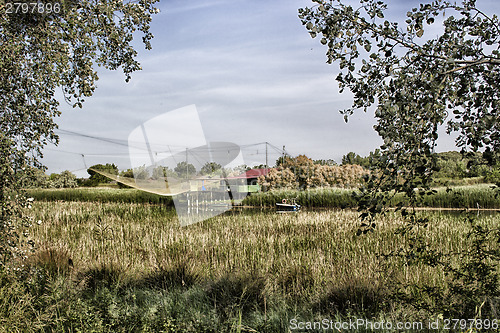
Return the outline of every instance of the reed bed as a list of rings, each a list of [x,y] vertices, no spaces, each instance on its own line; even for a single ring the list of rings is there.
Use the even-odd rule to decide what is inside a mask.
[[[95,202],[140,203],[160,204],[173,207],[173,202],[172,198],[149,193],[135,189],[93,188],[72,188],[68,189],[28,189],[28,195],[39,201],[62,201]],[[285,198],[295,198],[297,202],[304,207],[329,208],[354,208],[358,205],[354,189],[332,188],[318,188],[305,191],[293,190],[275,190],[266,192],[254,193],[244,199],[243,205],[258,207],[274,207],[277,202],[281,202]],[[437,188],[437,193],[433,195],[424,197],[419,206],[423,207],[444,208],[467,208],[500,209],[500,191],[487,184],[453,187],[450,192],[445,188]],[[394,206],[407,203],[402,195],[397,195],[390,203]]]
[[[52,189],[27,189],[27,194],[38,201],[67,201],[90,202],[108,202],[131,203],[140,203],[163,204],[173,206],[173,201],[171,197],[167,197],[134,189],[122,189],[101,187],[99,188],[74,188]]]
[[[330,188],[320,188],[305,191],[293,190],[275,190],[267,192],[256,193],[244,199],[243,205],[255,206],[274,207],[276,203],[285,198],[295,198],[297,202],[304,207],[341,208],[356,208],[358,204],[355,196],[356,190],[352,189]],[[445,188],[438,188],[435,194],[423,197],[422,201],[419,203],[419,207],[444,208],[465,208],[500,209],[500,191],[487,184],[479,184],[481,185],[460,186],[449,189]],[[390,205],[395,206],[401,204],[406,205],[408,202],[402,194],[398,194],[391,200]]]
[[[355,236],[360,223],[357,212],[348,210],[305,211],[295,214],[277,214],[267,211],[231,212],[185,228],[180,228],[174,211],[166,206],[107,202],[35,202],[32,213],[35,222],[32,233],[38,247],[31,260],[35,267],[43,267],[51,278],[46,291],[45,309],[34,311],[24,308],[26,321],[36,322],[34,326],[44,330],[102,330],[106,331],[229,332],[237,331],[282,332],[289,330],[291,319],[309,321],[317,319],[380,318],[387,320],[418,318],[423,314],[393,300],[396,284],[426,284],[444,288],[448,279],[440,269],[422,265],[408,266],[403,258],[382,259],[379,254],[391,252],[406,246],[410,239],[393,233],[402,223],[398,215],[390,213],[378,221],[377,232]],[[450,253],[471,246],[466,236],[468,225],[457,216],[422,212],[431,216],[431,222],[425,233],[426,240],[434,249]],[[498,225],[499,215],[485,215],[480,218],[483,225]],[[0,320],[10,329],[14,326],[0,314]],[[0,288],[0,303],[8,292]],[[46,309],[58,308],[55,315]]]

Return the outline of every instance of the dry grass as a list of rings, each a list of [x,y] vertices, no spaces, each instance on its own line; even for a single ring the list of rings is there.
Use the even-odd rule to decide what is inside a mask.
[[[276,214],[264,211],[230,213],[184,228],[179,226],[174,212],[168,208],[138,204],[70,202],[39,202],[34,205],[35,220],[43,221],[33,231],[36,242],[43,246],[37,256],[42,258],[48,247],[64,249],[64,255],[71,259],[73,276],[82,278],[104,267],[112,268],[124,283],[147,283],[154,287],[170,285],[198,284],[217,290],[217,283],[243,283],[242,288],[257,288],[255,301],[259,304],[267,297],[283,299],[292,304],[311,304],[320,312],[333,314],[350,310],[371,314],[394,307],[385,303],[395,281],[415,283],[427,282],[438,286],[443,285],[445,278],[440,270],[422,266],[406,266],[404,260],[396,259],[387,260],[379,259],[378,254],[393,251],[406,246],[407,238],[393,234],[401,222],[393,213],[378,222],[377,232],[358,237],[354,234],[359,226],[358,213],[351,211],[306,211],[295,214]],[[431,223],[425,232],[426,239],[433,248],[446,252],[455,252],[468,246],[465,234],[469,227],[454,216],[432,213]],[[500,221],[496,215],[482,217],[482,223],[493,225]]]
[[[290,330],[290,320],[306,321],[328,319],[339,321],[360,318],[376,320],[402,321],[431,319],[428,314],[400,302],[394,297],[399,286],[410,285],[406,292],[425,301],[426,294],[418,295],[418,286],[429,285],[443,290],[451,285],[440,267],[433,268],[427,265],[407,265],[409,257],[380,258],[379,254],[408,248],[412,243],[408,237],[394,234],[403,221],[393,212],[378,220],[376,232],[357,237],[356,232],[360,223],[356,212],[347,210],[302,211],[296,214],[277,214],[270,210],[246,210],[228,213],[185,228],[180,228],[174,211],[168,207],[147,204],[108,202],[34,202],[31,212],[35,222],[30,230],[38,247],[28,262],[33,269],[21,279],[0,275],[0,332],[160,332],[285,332]],[[446,253],[455,253],[471,248],[471,240],[465,236],[470,228],[463,216],[422,211],[430,217],[429,227],[422,231],[424,240],[430,248]],[[499,216],[482,214],[479,221],[483,225],[498,226]]]

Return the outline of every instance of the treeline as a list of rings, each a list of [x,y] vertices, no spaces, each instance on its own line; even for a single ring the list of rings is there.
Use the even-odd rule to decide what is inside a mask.
[[[434,153],[435,163],[435,170],[433,176],[433,182],[435,186],[464,185],[474,183],[500,183],[500,161],[495,161],[492,154],[488,151],[482,152],[474,152],[462,153],[455,151]],[[350,152],[342,157],[342,165],[358,165],[368,169],[377,169],[380,153],[378,149],[368,155],[370,156],[363,157],[353,152]]]
[[[24,171],[24,176],[21,181],[24,188],[74,188],[79,186],[79,181],[76,176],[76,175],[67,170],[64,171],[59,174],[53,173],[49,175],[45,174],[42,170],[35,168],[30,168]]]
[[[155,180],[170,177],[178,179],[186,179],[201,176],[219,176],[223,174],[230,176],[234,176],[251,169],[249,166],[244,165],[229,169],[223,168],[220,164],[212,162],[208,162],[201,167],[198,171],[193,164],[182,161],[176,165],[176,167],[172,169],[166,166],[152,166],[148,167],[144,166],[120,171],[116,165],[108,163],[104,165],[102,164],[92,165],[87,171],[90,177],[81,181],[81,186],[91,187],[111,182],[112,180],[99,172],[126,178],[143,180],[150,179]],[[118,182],[119,187],[124,188],[128,186]]]
[[[342,157],[341,166],[331,159],[325,160],[314,160],[302,154],[296,157],[286,156],[278,158],[268,174],[260,177],[259,183],[264,190],[295,188],[306,189],[322,187],[357,187],[363,180],[363,176],[367,174],[369,170],[377,169],[380,153],[378,149],[364,157],[351,151]],[[48,175],[39,169],[32,169],[26,170],[22,185],[26,188],[58,188],[93,187],[114,182],[95,170],[122,177],[140,179],[156,179],[169,177],[182,178],[197,176],[215,176],[225,174],[229,176],[236,176],[252,168],[246,165],[242,165],[232,169],[223,169],[221,165],[213,162],[206,163],[198,171],[194,165],[182,161],[174,168],[159,166],[146,168],[145,166],[133,169],[121,170],[113,163],[92,165],[87,171],[89,178],[78,178],[72,173],[66,170],[59,174],[53,173]],[[434,186],[441,186],[464,185],[478,183],[500,183],[500,162],[492,160],[487,152],[481,152],[463,154],[456,151],[435,153],[435,169],[433,177]],[[257,165],[253,168],[266,168],[266,165]],[[128,186],[118,183],[121,188]]]
[[[351,151],[342,157],[342,164],[338,165],[332,160],[313,160],[304,155],[293,158],[288,156],[278,159],[276,166],[265,176],[259,177],[259,183],[264,191],[279,189],[306,189],[326,187],[332,187],[351,188],[359,186],[363,181],[365,175],[374,170],[380,169],[382,155],[378,149],[366,156],[365,158]],[[463,154],[455,151],[437,153],[433,155],[435,165],[433,177],[433,186],[442,186],[465,185],[480,183],[500,183],[500,163],[494,161],[488,151],[481,153],[480,152]]]

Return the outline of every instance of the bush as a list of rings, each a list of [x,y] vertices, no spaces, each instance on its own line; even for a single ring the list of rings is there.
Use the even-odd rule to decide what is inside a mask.
[[[284,163],[278,167],[270,170],[267,175],[259,177],[259,183],[264,190],[283,189],[306,189],[326,187],[353,187],[361,185],[363,176],[369,172],[359,165],[344,165],[340,166],[314,163],[314,161],[304,155],[300,155],[295,158],[287,157]]]

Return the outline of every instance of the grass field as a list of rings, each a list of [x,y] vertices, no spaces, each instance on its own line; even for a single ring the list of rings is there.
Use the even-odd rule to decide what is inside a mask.
[[[98,188],[75,188],[73,189],[29,189],[28,194],[40,201],[70,201],[140,203],[162,204],[173,207],[173,200],[169,197],[164,197],[134,189]],[[353,208],[358,205],[351,189],[329,188],[322,188],[305,191],[289,190],[279,190],[252,194],[243,201],[244,205],[263,207],[274,207],[276,202],[280,202],[284,198],[297,198],[297,202],[304,207],[339,208]],[[425,197],[421,205],[423,207],[446,208],[475,208],[479,207],[485,209],[500,209],[500,191],[492,189],[492,185],[484,184],[457,186],[450,191],[445,188],[437,188],[437,194]],[[403,196],[396,196],[392,202],[392,206],[404,201]]]
[[[292,321],[318,321],[325,318],[336,321],[360,318],[391,321],[429,320],[429,314],[418,310],[394,298],[400,285],[429,285],[446,290],[449,281],[440,268],[407,265],[407,258],[381,259],[378,254],[394,251],[408,244],[409,238],[393,233],[402,222],[392,213],[378,221],[377,232],[358,237],[354,235],[360,223],[354,211],[306,211],[296,214],[278,214],[257,210],[241,213],[231,212],[185,228],[179,227],[174,211],[168,206],[118,202],[49,201],[33,203],[34,226],[31,231],[38,247],[30,260],[31,266],[39,272],[26,281],[13,283],[6,278],[0,281],[0,331],[96,332],[288,332]],[[469,226],[457,215],[433,214],[424,236],[430,247],[450,253],[472,246],[466,235]],[[482,225],[498,225],[499,214],[479,215]],[[398,290],[409,293],[416,290]]]

